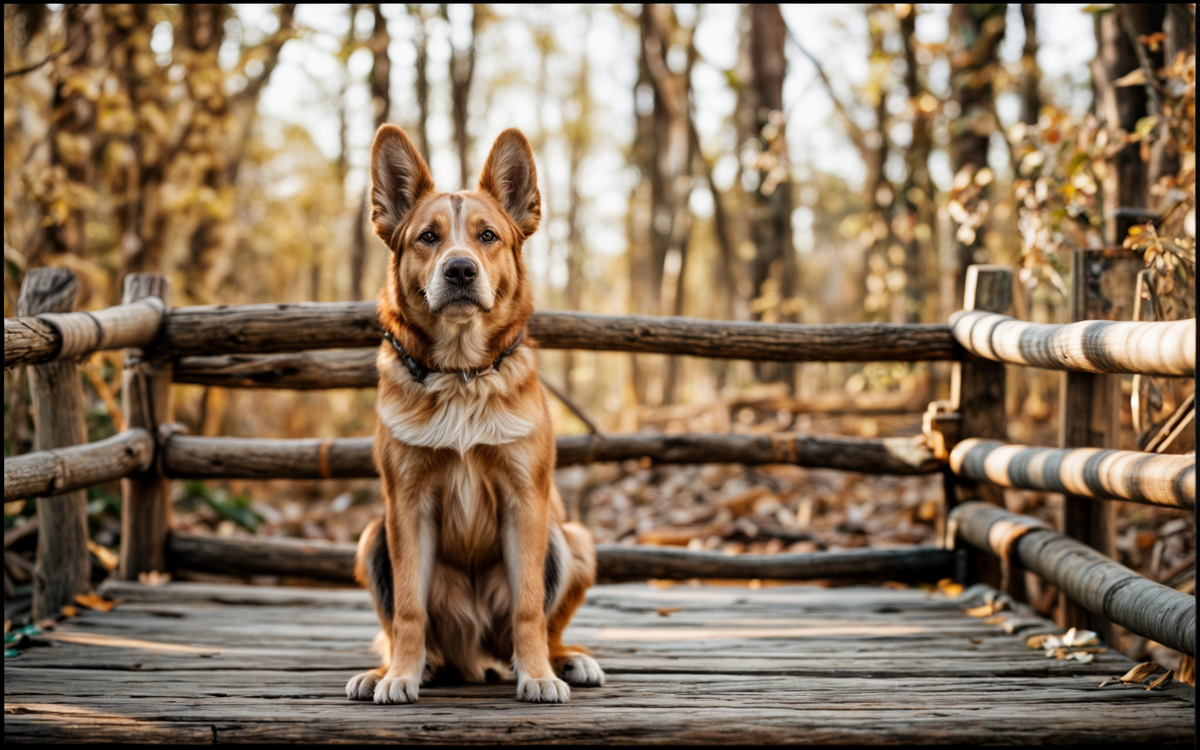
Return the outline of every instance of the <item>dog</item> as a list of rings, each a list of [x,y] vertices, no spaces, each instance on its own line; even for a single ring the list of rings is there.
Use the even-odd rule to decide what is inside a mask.
[[[605,674],[586,648],[562,644],[562,633],[596,577],[595,549],[589,531],[568,521],[554,483],[555,443],[546,396],[537,376],[537,356],[524,330],[533,310],[522,254],[523,243],[539,226],[541,209],[534,159],[527,139],[516,129],[505,130],[494,143],[475,192],[437,193],[429,168],[401,128],[384,124],[377,132],[370,155],[372,220],[375,232],[392,251],[389,275],[376,303],[384,337],[376,363],[380,374],[374,459],[380,473],[385,515],[366,527],[357,546],[355,576],[370,592],[382,629],[377,641],[383,665],[352,678],[345,687],[348,698],[388,704],[416,702],[420,686],[445,669],[468,682],[516,681],[519,701],[558,703],[569,701],[570,686],[602,686]]]

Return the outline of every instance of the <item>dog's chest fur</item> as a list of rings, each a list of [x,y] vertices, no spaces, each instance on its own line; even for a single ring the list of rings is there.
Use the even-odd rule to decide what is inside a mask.
[[[540,428],[537,411],[531,407],[529,393],[520,386],[533,355],[526,353],[505,370],[484,374],[464,384],[456,375],[431,373],[423,383],[416,383],[408,372],[386,349],[380,356],[381,388],[376,410],[382,427],[406,449],[395,455],[401,464],[394,467],[399,475],[415,480],[422,489],[423,500],[434,505],[440,560],[468,567],[491,560],[501,551],[498,512],[501,494],[505,492],[507,473],[533,460],[522,441]]]
[[[406,445],[435,449],[451,449],[464,456],[472,447],[480,445],[496,446],[515,442],[533,433],[537,427],[537,419],[514,395],[510,378],[501,372],[488,372],[464,383],[456,375],[443,373],[429,375],[424,383],[412,382],[410,374],[385,352],[379,357],[378,366],[383,378],[391,380],[389,389],[396,397],[380,398],[377,403],[377,415],[396,440]]]

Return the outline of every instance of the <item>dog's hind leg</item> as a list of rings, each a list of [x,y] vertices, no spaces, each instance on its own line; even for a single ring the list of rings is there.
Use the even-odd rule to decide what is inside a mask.
[[[351,677],[346,687],[346,695],[352,700],[373,700],[374,692],[379,679],[386,673],[390,661],[393,600],[392,571],[382,519],[375,519],[366,526],[359,539],[355,562],[355,579],[370,592],[374,608],[381,625],[381,630],[372,647],[382,655],[382,666]]]
[[[578,524],[566,523],[562,525],[562,537],[552,534],[552,554],[548,556],[548,561],[553,555],[554,545],[558,538],[565,545],[567,554],[559,556],[559,560],[567,559],[566,569],[560,572],[560,591],[553,601],[547,617],[548,639],[551,661],[557,675],[569,684],[579,686],[599,686],[604,684],[605,676],[603,670],[587,649],[578,645],[563,645],[562,636],[574,613],[585,599],[587,589],[595,582],[596,572],[595,550],[590,532]]]

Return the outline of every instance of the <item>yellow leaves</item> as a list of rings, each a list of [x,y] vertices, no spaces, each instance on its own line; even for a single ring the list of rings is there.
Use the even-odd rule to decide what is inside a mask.
[[[110,549],[94,541],[89,539],[87,543],[87,548],[97,559],[106,570],[110,572],[116,569],[119,563],[118,555]]]
[[[1123,675],[1116,680],[1123,683],[1141,683],[1159,669],[1159,664],[1152,661],[1148,661],[1139,664],[1129,670]]]
[[[79,594],[74,597],[74,600],[77,604],[86,608],[102,612],[108,612],[116,607],[117,602],[105,599],[98,594],[91,593]]]
[[[1121,676],[1103,681],[1098,687],[1102,688],[1110,684],[1115,684],[1145,686],[1145,690],[1161,690],[1174,679],[1174,671],[1169,669],[1146,685],[1146,681],[1163,668],[1157,663],[1153,661],[1147,661],[1136,665]]]
[[[72,133],[61,129],[54,136],[55,151],[60,161],[72,167],[81,168],[87,165],[92,153],[92,147],[90,139],[85,135]]]

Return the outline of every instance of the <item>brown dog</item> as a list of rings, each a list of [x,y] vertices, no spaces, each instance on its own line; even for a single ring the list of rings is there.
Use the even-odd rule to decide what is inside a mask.
[[[380,373],[375,459],[382,481],[385,518],[370,524],[359,539],[355,577],[370,590],[381,625],[382,666],[351,678],[345,691],[351,699],[403,704],[417,700],[419,685],[445,666],[473,683],[516,678],[519,700],[562,703],[569,699],[569,685],[602,685],[605,673],[583,647],[562,645],[562,633],[595,577],[595,552],[588,530],[565,521],[564,508],[553,483],[555,442],[545,395],[537,376],[537,357],[523,333],[533,308],[522,257],[522,245],[540,222],[540,198],[531,148],[520,131],[509,129],[496,139],[475,192],[437,193],[425,162],[401,129],[385,124],[374,138],[371,165],[374,230],[393,252],[389,278],[377,301],[385,339],[376,362]]]

